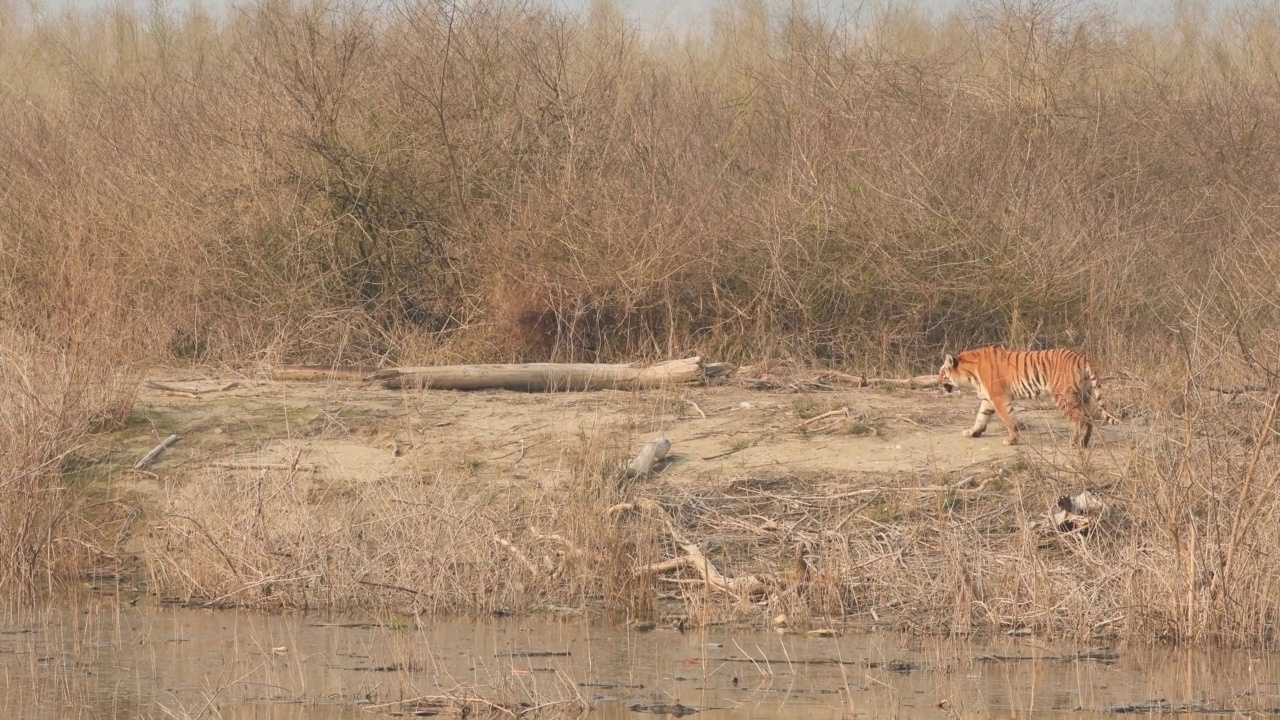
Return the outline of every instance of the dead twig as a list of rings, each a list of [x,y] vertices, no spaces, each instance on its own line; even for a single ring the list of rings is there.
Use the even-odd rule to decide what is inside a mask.
[[[499,545],[505,548],[533,574],[542,574],[534,563],[528,557],[525,553],[510,542],[494,534],[492,539]]]
[[[419,591],[401,586],[374,581],[361,578],[356,581],[362,585],[384,589],[393,590],[415,595],[423,594]]]
[[[577,547],[570,541],[559,534],[544,534],[536,528],[530,527],[530,535],[537,540],[550,541],[558,543],[564,547],[567,555],[572,556],[581,556],[586,553]]]
[[[763,589],[765,585],[759,578],[753,575],[731,578],[724,576],[705,556],[695,543],[690,542],[676,526],[664,509],[657,503],[646,498],[639,498],[633,502],[616,504],[605,511],[613,519],[628,511],[645,512],[661,520],[674,541],[684,553],[683,557],[633,568],[633,573],[636,577],[656,574],[686,567],[694,569],[701,577],[703,582],[709,589],[723,592],[740,598],[747,597]]]
[[[517,458],[512,464],[513,466],[519,463],[523,458],[526,450],[538,444],[538,442],[527,442],[523,437],[518,440],[512,441],[497,447],[501,447],[518,442],[520,446],[516,449],[494,457],[487,458],[486,462],[494,462],[508,457],[513,454],[518,454]]]
[[[819,375],[818,379],[829,382],[834,381],[842,381],[860,387],[865,387],[867,382],[867,378],[836,371],[828,371]]]
[[[379,712],[387,708],[420,705],[427,705],[441,707],[448,705],[462,706],[463,712],[469,709],[465,706],[476,705],[486,707],[492,710],[501,712],[511,717],[519,717],[519,715],[504,704],[494,702],[478,696],[429,695],[374,705],[364,705],[361,709],[371,712]]]
[[[806,427],[814,423],[833,416],[842,415],[846,418],[850,417],[850,410],[848,406],[845,406],[838,409],[830,411],[808,419],[801,424],[802,427]]]
[[[713,460],[728,456],[739,452],[749,446],[744,446],[742,447],[735,448],[716,454],[702,457],[701,460]]]
[[[684,402],[685,402],[692,406],[704,420],[707,419],[707,415],[699,405],[698,403],[688,398],[684,398]]]
[[[1269,389],[1267,385],[1263,384],[1252,384],[1233,387],[1207,386],[1204,388],[1213,392],[1230,395],[1238,395],[1257,392],[1265,392]]]
[[[243,578],[237,568],[235,563],[213,536],[198,520],[187,515],[176,513],[171,513],[170,516],[180,518],[189,522],[197,528],[205,537],[222,558],[231,572],[235,576],[237,580],[243,582]]]

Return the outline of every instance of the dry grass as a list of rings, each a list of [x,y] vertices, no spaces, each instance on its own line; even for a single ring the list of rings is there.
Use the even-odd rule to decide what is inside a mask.
[[[113,365],[107,347],[83,344],[83,334],[73,331],[62,337],[41,339],[15,332],[0,332],[0,525],[6,529],[0,536],[0,594],[11,600],[24,600],[74,582],[113,545],[109,534],[119,526],[120,508],[111,503],[99,503],[96,492],[72,484],[65,475],[79,440],[89,431],[123,421],[131,406],[137,379],[127,364]]]
[[[1048,0],[983,5],[935,25],[903,9],[845,28],[798,11],[772,13],[763,4],[725,5],[706,36],[646,35],[604,2],[578,20],[524,2],[459,4],[417,0],[308,4],[263,0],[222,19],[113,10],[31,19],[4,5],[0,38],[0,334],[4,339],[0,521],[6,525],[0,583],[33,588],[99,547],[85,500],[56,470],[78,436],[128,403],[130,367],[155,360],[218,363],[561,359],[627,359],[705,353],[719,359],[834,364],[865,372],[930,371],[942,350],[988,342],[1079,347],[1147,384],[1131,404],[1153,422],[1152,438],[1120,458],[1124,522],[1086,542],[1055,540],[1051,554],[1021,521],[1046,503],[1035,476],[969,503],[887,505],[891,529],[837,523],[827,536],[814,513],[752,561],[776,574],[797,538],[816,545],[818,573],[789,612],[896,605],[953,630],[1023,624],[1066,631],[1246,643],[1270,639],[1276,603],[1266,566],[1278,542],[1271,404],[1203,391],[1204,385],[1267,382],[1280,350],[1277,307],[1280,211],[1280,19],[1269,9],[1210,11],[1181,3],[1171,27],[1133,25]],[[165,537],[212,540],[199,562],[156,565],[159,578],[200,593],[292,605],[414,602],[432,610],[546,606],[598,597],[609,607],[650,611],[656,598],[625,569],[666,555],[661,523],[617,526],[599,511],[625,496],[582,469],[574,486],[524,497],[466,483],[466,475],[391,479],[378,486],[307,490],[342,495],[342,502],[316,503],[286,477],[171,496],[172,510],[192,518]],[[669,510],[697,536],[729,533],[740,499]],[[531,567],[496,577],[487,572],[512,554],[494,535],[522,547]],[[589,562],[528,530],[556,528]]]
[[[431,477],[408,475],[363,482],[312,480],[302,475],[276,471],[257,473],[253,482],[226,476],[193,483],[180,481],[166,492],[166,501],[143,548],[153,564],[149,573],[158,588],[212,604],[349,610],[373,608],[421,613],[526,611],[597,604],[607,595],[610,607],[644,609],[652,606],[652,587],[631,577],[630,564],[660,551],[655,538],[614,526],[602,511],[621,496],[612,468],[619,458],[606,459],[592,438],[584,441],[568,484],[533,489],[478,480],[465,466]]]
[[[1130,440],[1057,465],[1034,451],[1006,467],[990,466],[963,476],[946,473],[889,476],[815,477],[781,473],[620,482],[623,440],[598,436],[579,437],[564,480],[481,482],[462,467],[427,477],[407,475],[365,482],[321,481],[277,471],[245,476],[180,480],[169,487],[144,548],[157,589],[203,604],[403,612],[596,612],[686,627],[716,623],[772,628],[781,614],[792,629],[877,624],[916,631],[950,633],[1027,632],[1083,642],[1176,642],[1239,645],[1272,644],[1280,603],[1268,564],[1280,548],[1278,515],[1274,403],[1254,399],[1204,400],[1182,436],[1167,433],[1171,419]],[[1062,533],[1050,521],[1058,496],[1090,487],[1108,504],[1087,533]],[[734,587],[713,587],[693,565],[647,573],[642,568],[684,557],[683,543],[694,543]],[[1207,433],[1194,430],[1206,416],[1234,421]]]

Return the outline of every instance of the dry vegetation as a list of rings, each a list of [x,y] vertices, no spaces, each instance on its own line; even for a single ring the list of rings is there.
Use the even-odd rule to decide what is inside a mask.
[[[692,627],[713,622],[771,628],[782,615],[791,629],[879,626],[930,632],[1024,631],[1082,641],[1208,641],[1242,646],[1271,641],[1280,596],[1267,563],[1280,539],[1266,528],[1274,511],[1279,449],[1256,444],[1275,417],[1250,412],[1225,433],[1170,436],[1155,426],[1123,437],[1109,433],[1091,456],[1049,454],[1052,439],[1040,433],[1021,454],[962,468],[921,465],[918,472],[825,473],[713,468],[697,456],[649,481],[624,479],[620,471],[637,436],[606,425],[563,438],[563,449],[516,470],[507,433],[494,440],[501,462],[483,462],[489,450],[419,469],[410,465],[353,478],[354,468],[314,472],[316,457],[296,448],[295,460],[243,471],[173,467],[139,545],[153,589],[199,606],[368,610],[428,615],[451,612],[600,612],[638,622]],[[1049,521],[1058,496],[1087,487],[1102,495],[1107,506],[1086,532],[1061,532]],[[797,425],[802,414],[791,409],[790,438],[770,441],[776,452],[817,447]],[[851,453],[869,451],[857,441],[861,421],[850,417],[831,436]],[[936,432],[958,438],[972,407],[964,402]],[[889,444],[904,442],[903,426],[920,418],[883,424]],[[340,430],[315,437],[315,448],[338,440]],[[187,454],[215,459],[219,454],[192,447]],[[701,555],[715,564],[710,576],[700,569]],[[726,416],[712,413],[709,423],[723,424]],[[373,423],[344,418],[350,428]],[[722,391],[706,390],[708,405]]]
[[[156,361],[213,364],[654,358],[701,353],[719,360],[791,360],[882,372],[929,372],[942,350],[988,342],[1076,346],[1135,377],[1134,408],[1155,430],[1125,456],[1113,488],[1133,502],[1109,532],[1045,555],[1024,529],[999,524],[1018,495],[891,516],[920,554],[880,549],[879,529],[841,525],[817,549],[818,589],[792,603],[825,611],[857,608],[881,588],[918,587],[937,626],[960,630],[1018,622],[1082,635],[1119,628],[1126,637],[1252,643],[1271,640],[1280,602],[1271,570],[1280,547],[1274,396],[1221,395],[1207,386],[1270,382],[1279,344],[1280,17],[1270,10],[1209,11],[1182,2],[1168,28],[1126,23],[1046,0],[984,4],[936,24],[900,9],[847,26],[754,3],[726,3],[702,37],[647,33],[628,26],[616,6],[599,1],[583,19],[559,16],[534,3],[397,0],[323,4],[262,0],[221,18],[114,10],[31,19],[6,3],[0,13],[0,515],[0,589],[47,587],[104,546],[113,511],[63,481],[61,459],[87,431],[121,419],[133,397],[137,368]],[[587,464],[570,498],[522,498],[543,513],[580,514],[578,546],[593,558],[554,591],[557,602],[598,595],[611,607],[643,610],[645,593],[609,569],[652,556],[665,535],[599,527],[602,508],[621,498]],[[357,540],[371,522],[409,546],[426,533],[452,553],[457,508],[482,508],[496,528],[520,508],[463,478],[425,478],[383,488],[325,523]],[[533,606],[521,574],[468,575],[444,563],[387,575],[452,588],[427,597],[431,610]],[[377,518],[401,499],[430,511]],[[699,512],[672,499],[678,522],[698,523]],[[371,563],[408,562],[398,554],[368,550]],[[490,543],[478,561],[493,566],[505,550]],[[304,602],[351,596],[343,585]]]

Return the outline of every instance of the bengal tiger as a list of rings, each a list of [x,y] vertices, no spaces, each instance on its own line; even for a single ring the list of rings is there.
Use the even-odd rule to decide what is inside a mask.
[[[992,415],[998,413],[1007,430],[1006,445],[1017,445],[1020,431],[1008,403],[1013,399],[1031,399],[1047,392],[1052,395],[1060,409],[1073,421],[1072,444],[1078,447],[1087,447],[1093,430],[1091,408],[1096,406],[1108,424],[1118,424],[1119,420],[1101,405],[1101,386],[1087,358],[1082,354],[1065,349],[1022,352],[991,346],[962,352],[958,357],[947,354],[938,376],[938,383],[948,394],[963,384],[973,387],[981,400],[974,426],[962,432],[965,437],[979,437],[984,433]]]

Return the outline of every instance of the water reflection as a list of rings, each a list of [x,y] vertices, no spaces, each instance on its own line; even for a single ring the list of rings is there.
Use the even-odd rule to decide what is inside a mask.
[[[337,719],[451,710],[456,699],[473,698],[473,708],[500,716],[537,706],[544,714],[574,717],[590,706],[592,718],[643,718],[631,705],[698,708],[697,718],[982,717],[1005,718],[1101,717],[1116,710],[1215,711],[1255,712],[1280,707],[1277,666],[1269,653],[1082,650],[1009,637],[985,644],[873,634],[835,639],[759,633],[636,631],[586,622],[507,619],[405,621],[160,608],[142,609],[102,602],[8,620],[0,628],[0,716],[38,718],[204,718]]]

